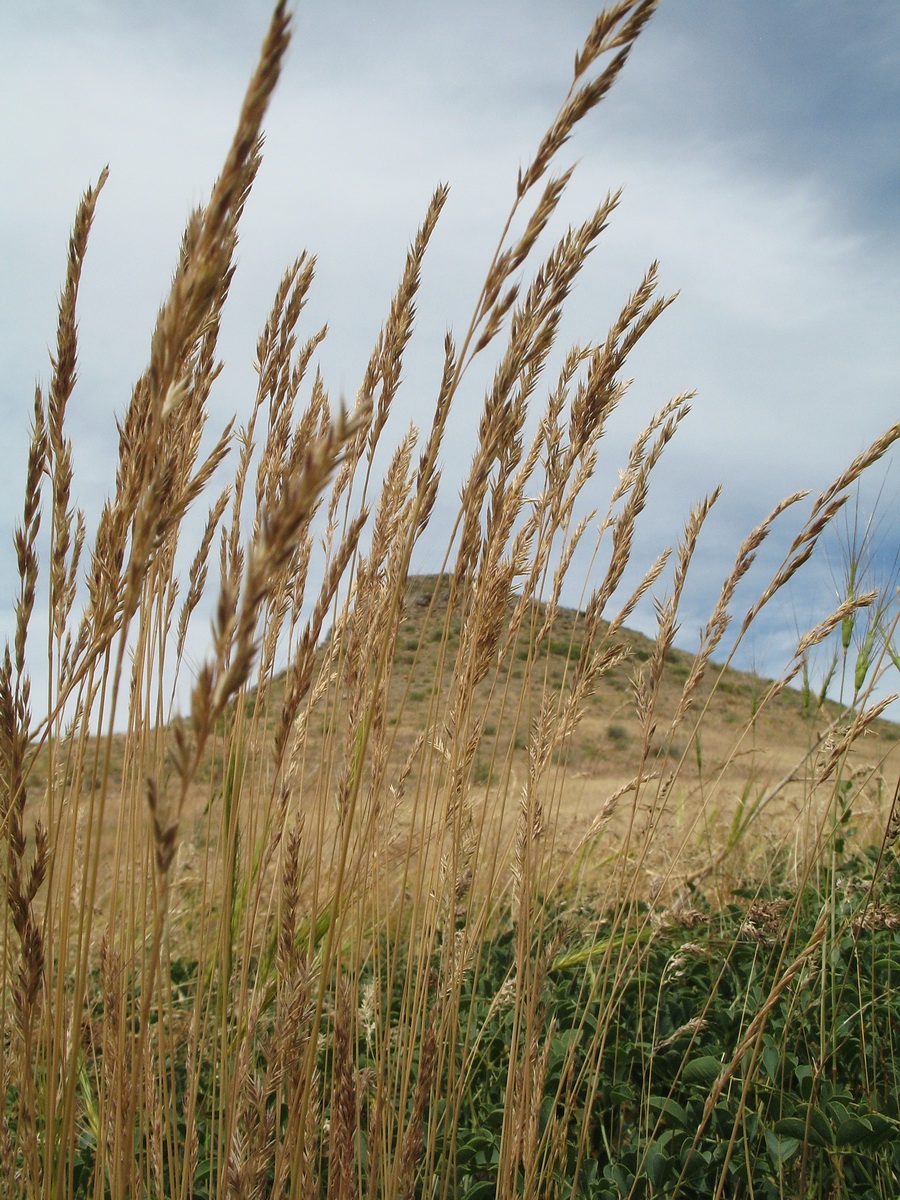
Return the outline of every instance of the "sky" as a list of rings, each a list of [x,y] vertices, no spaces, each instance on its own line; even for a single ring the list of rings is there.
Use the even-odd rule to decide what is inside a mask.
[[[652,259],[659,259],[662,290],[681,293],[628,362],[633,388],[609,429],[589,502],[602,510],[634,434],[673,393],[697,389],[693,412],[662,462],[636,546],[634,574],[679,535],[690,507],[720,483],[725,490],[708,523],[685,602],[679,642],[690,649],[744,536],[787,492],[820,489],[897,417],[900,373],[900,4],[884,0],[664,0],[610,96],[585,121],[557,164],[578,163],[559,221],[582,221],[610,188],[624,186],[623,199],[573,294],[563,331],[567,343],[599,338]],[[228,366],[213,397],[213,427],[250,408],[254,346],[281,271],[304,248],[319,258],[306,330],[330,323],[319,361],[331,392],[353,397],[411,241],[437,182],[450,184],[450,197],[426,261],[417,325],[395,414],[397,436],[433,402],[445,328],[464,330],[512,197],[517,168],[528,160],[568,88],[572,60],[598,10],[586,0],[320,0],[297,5],[294,42],[268,118],[264,164],[244,218],[237,274],[219,351]],[[8,456],[2,479],[0,636],[11,631],[15,576],[10,536],[20,508],[34,381],[47,381],[68,232],[81,191],[109,164],[110,176],[99,203],[80,295],[80,382],[69,408],[79,503],[94,520],[113,478],[115,422],[147,360],[152,323],[166,289],[186,216],[207,194],[222,161],[270,13],[261,0],[0,0],[0,153],[6,184],[0,191],[0,418]],[[739,661],[770,674],[782,668],[801,630],[835,604],[846,572],[852,515],[824,554],[766,616]],[[866,556],[878,583],[891,587],[900,545],[897,463],[889,458],[860,493],[857,521],[875,529]],[[469,461],[482,398],[476,373],[461,398],[443,463],[450,487],[418,569],[437,570],[456,485]],[[749,602],[808,509],[787,520],[748,585]],[[654,614],[648,605],[633,622],[650,633]]]

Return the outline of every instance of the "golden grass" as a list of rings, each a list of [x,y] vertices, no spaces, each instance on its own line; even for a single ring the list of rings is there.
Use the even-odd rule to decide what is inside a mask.
[[[336,408],[312,363],[325,330],[299,334],[315,262],[304,254],[286,270],[257,346],[258,395],[248,415],[207,439],[207,402],[219,370],[216,347],[243,206],[260,165],[261,124],[290,40],[286,5],[277,5],[225,164],[208,203],[190,218],[170,291],[159,312],[148,363],[120,420],[117,482],[91,538],[72,502],[72,465],[64,415],[77,378],[76,298],[103,175],[83,197],[72,234],[49,391],[36,393],[23,516],[15,535],[20,578],[15,639],[0,670],[4,908],[0,1093],[8,1099],[0,1151],[7,1196],[191,1196],[199,1177],[215,1196],[413,1196],[424,1178],[443,1196],[454,1195],[452,1141],[473,1049],[455,1045],[465,978],[499,908],[512,905],[517,929],[512,1052],[497,1196],[514,1196],[522,1173],[535,1189],[554,1159],[535,1122],[548,1062],[538,1011],[545,960],[532,958],[548,899],[588,890],[622,930],[635,923],[639,897],[678,898],[687,883],[721,887],[756,865],[754,813],[787,804],[789,820],[757,843],[804,879],[820,859],[841,780],[872,801],[870,835],[884,834],[896,764],[885,736],[874,753],[854,750],[882,709],[871,697],[873,669],[845,708],[819,706],[814,738],[785,690],[815,644],[861,617],[876,596],[857,592],[802,640],[787,674],[748,705],[723,698],[750,682],[722,669],[762,608],[801,569],[859,477],[899,436],[894,425],[816,499],[786,557],[727,643],[734,593],[775,521],[804,496],[791,495],[742,544],[693,657],[673,649],[682,589],[715,493],[690,512],[680,545],[650,565],[625,600],[620,588],[655,466],[688,410],[688,396],[674,397],[638,435],[596,532],[578,508],[609,416],[627,394],[626,357],[673,298],[658,295],[653,264],[601,341],[570,350],[552,383],[544,380],[566,296],[620,199],[613,194],[531,266],[572,171],[548,175],[571,131],[611,87],[656,0],[617,3],[598,17],[576,62],[572,86],[532,161],[520,171],[514,204],[462,340],[447,336],[430,426],[402,431],[383,477],[374,468],[400,382],[424,257],[447,193],[439,187],[428,208],[352,409]],[[441,577],[411,576],[417,544],[433,515],[447,418],[471,362],[500,344]],[[187,631],[210,588],[216,595],[209,659],[195,675],[189,713],[172,721],[168,671],[182,672]],[[575,547],[591,535],[608,555],[575,615],[560,604]],[[187,515],[230,462],[234,477],[215,493],[184,589],[173,566]],[[653,642],[628,634],[625,623],[673,563]],[[50,694],[33,704],[27,663],[47,653]],[[39,586],[50,595],[47,632],[31,629]],[[526,415],[545,396],[536,434],[526,436]],[[791,755],[770,756],[772,720]],[[375,1067],[356,1070],[360,1044],[373,1048]],[[182,987],[179,962],[197,959]],[[522,236],[509,232],[530,204]],[[366,1110],[366,1156],[357,1136]]]

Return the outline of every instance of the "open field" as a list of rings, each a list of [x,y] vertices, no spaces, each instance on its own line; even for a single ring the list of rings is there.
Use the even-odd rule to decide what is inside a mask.
[[[325,331],[302,331],[315,262],[305,254],[287,268],[258,342],[256,400],[224,430],[207,431],[220,328],[245,200],[260,167],[262,121],[290,38],[290,17],[277,5],[227,158],[207,204],[192,215],[151,342],[150,362],[120,418],[116,486],[93,532],[75,509],[66,406],[76,384],[78,285],[103,176],[83,197],[72,232],[49,388],[36,390],[23,512],[14,536],[19,570],[15,635],[0,667],[0,819],[4,892],[0,1010],[0,1165],[6,1195],[25,1198],[394,1198],[895,1196],[900,1182],[898,736],[875,689],[897,655],[897,596],[863,586],[850,562],[848,595],[800,640],[784,678],[766,682],[727,666],[764,606],[804,568],[861,477],[900,437],[894,424],[817,496],[789,495],[739,546],[693,655],[675,648],[681,597],[715,493],[688,512],[681,542],[644,566],[631,592],[622,585],[656,466],[688,410],[688,396],[672,398],[635,437],[603,516],[581,514],[607,420],[627,393],[627,355],[668,306],[651,265],[608,332],[550,366],[565,297],[619,201],[614,195],[548,247],[546,234],[571,172],[550,173],[571,131],[611,87],[656,3],[639,0],[601,12],[577,57],[570,92],[517,182],[516,197],[467,330],[444,341],[442,381],[426,427],[396,432],[391,420],[426,249],[447,193],[434,192],[352,409],[333,403],[313,362]],[[435,512],[448,417],[472,361],[493,354],[495,363],[441,574],[415,574],[416,549]],[[800,525],[781,562],[745,611],[733,603],[761,545],[788,508]],[[796,688],[816,647],[833,647],[842,703]],[[560,602],[576,546],[594,536],[599,549],[577,613]],[[185,640],[206,596],[214,613],[206,662],[189,673]],[[205,502],[209,514],[185,578],[175,567],[189,512]],[[628,632],[637,603],[656,596],[656,637]],[[31,695],[34,655],[50,662],[48,696]],[[191,675],[191,703],[172,716],[173,677]],[[47,597],[48,627],[39,630],[37,596]]]
[[[833,750],[853,716],[836,703],[793,687],[772,691],[773,682],[714,663],[696,690],[691,716],[670,729],[695,659],[685,651],[668,649],[657,692],[657,730],[647,744],[634,699],[634,678],[654,653],[651,640],[622,629],[626,657],[600,678],[572,736],[555,751],[543,801],[550,817],[546,852],[564,882],[595,893],[631,837],[642,855],[643,895],[677,895],[689,884],[720,889],[767,873],[776,859],[790,878],[799,879],[819,855],[833,816],[835,774],[826,770]],[[584,615],[561,607],[533,663],[529,632],[543,625],[547,607],[536,602],[496,671],[473,690],[482,731],[472,765],[470,789],[475,820],[486,825],[511,862],[522,786],[528,770],[528,741],[544,697],[564,694],[583,652]],[[406,583],[395,652],[386,687],[385,787],[388,791],[413,758],[425,759],[420,743],[452,690],[460,627],[447,608],[451,577],[410,576]],[[877,718],[841,759],[841,776],[848,784],[846,805],[853,811],[851,845],[860,849],[877,841],[884,831],[898,779],[900,727]],[[207,813],[220,794],[225,768],[221,748],[212,748],[201,766],[181,814],[178,867],[190,879],[190,862],[208,843]],[[123,734],[112,739],[106,790],[100,876],[108,890],[119,832],[128,741]],[[255,760],[270,760],[284,700],[285,674],[275,675],[258,710],[255,692],[244,702]],[[327,733],[347,720],[346,706],[339,697],[311,712],[303,749],[314,777],[333,756]],[[390,857],[403,865],[415,836],[410,802],[394,802]],[[40,816],[48,774],[45,752],[35,762],[28,819]],[[302,796],[308,785],[301,775],[289,819],[304,811]],[[82,768],[82,794],[97,790],[90,765]],[[317,670],[330,669],[328,640],[316,653]],[[672,777],[671,793],[660,803],[658,782]],[[602,838],[591,832],[595,819],[603,819]],[[646,779],[640,791],[628,786],[643,775]],[[604,816],[604,805],[620,792],[621,796]],[[520,597],[512,595],[507,610],[511,616]],[[163,739],[174,746],[172,730]]]

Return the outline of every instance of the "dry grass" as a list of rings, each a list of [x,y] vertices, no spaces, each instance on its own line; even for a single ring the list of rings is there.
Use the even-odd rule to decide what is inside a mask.
[[[566,295],[619,201],[615,194],[545,252],[542,241],[571,173],[549,174],[572,129],[607,92],[656,3],[618,3],[599,16],[577,60],[571,88],[532,162],[520,172],[514,205],[462,340],[448,336],[430,427],[403,431],[382,477],[374,469],[398,389],[425,251],[447,195],[440,187],[427,210],[352,410],[336,409],[312,363],[324,331],[299,333],[315,264],[304,254],[285,273],[257,346],[258,394],[249,415],[210,438],[205,429],[241,211],[258,169],[262,121],[289,41],[289,16],[278,4],[223,169],[207,205],[192,215],[152,339],[150,361],[121,418],[116,486],[91,537],[71,504],[72,466],[64,413],[76,380],[78,283],[103,176],[83,197],[72,233],[50,389],[36,394],[23,517],[15,534],[20,578],[15,639],[0,670],[4,886],[0,1149],[7,1196],[399,1196],[456,1194],[454,1137],[479,1037],[459,1045],[466,982],[499,911],[511,906],[517,928],[508,1096],[495,1194],[540,1194],[562,1153],[538,1120],[549,1061],[539,1002],[549,959],[536,955],[550,899],[590,896],[637,953],[646,921],[638,900],[679,897],[702,880],[711,894],[776,862],[802,882],[822,863],[837,802],[869,805],[867,836],[884,835],[898,766],[872,694],[876,655],[847,706],[812,705],[814,731],[785,683],[800,674],[811,647],[863,617],[877,597],[859,590],[802,641],[785,679],[761,685],[713,664],[729,660],[761,608],[802,568],[860,476],[900,435],[895,425],[818,498],[771,582],[732,633],[732,597],[775,520],[805,498],[794,494],[745,540],[692,658],[673,648],[684,581],[715,494],[689,514],[681,544],[649,566],[631,597],[620,588],[655,466],[688,410],[688,396],[675,397],[637,437],[599,526],[578,507],[608,418],[627,393],[626,356],[668,305],[651,266],[602,341],[570,350],[553,382],[545,379]],[[499,347],[442,576],[410,576],[417,544],[432,518],[447,418],[471,362]],[[216,595],[209,659],[195,675],[189,713],[171,721],[170,671],[180,674],[187,631],[209,591]],[[229,463],[234,476],[217,491],[184,589],[173,565],[186,516]],[[577,615],[560,604],[575,547],[596,536],[600,568]],[[668,577],[654,641],[625,630],[637,602]],[[27,663],[48,655],[50,694],[33,705]],[[49,628],[32,629],[38,588],[49,592]],[[626,952],[616,962],[610,996],[634,965]],[[526,435],[527,412],[543,404],[535,435]],[[613,1035],[609,1006],[596,1051]]]

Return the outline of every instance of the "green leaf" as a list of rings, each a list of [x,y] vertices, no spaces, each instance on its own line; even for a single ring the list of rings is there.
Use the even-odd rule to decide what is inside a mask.
[[[765,1047],[762,1052],[762,1062],[768,1076],[773,1082],[777,1079],[781,1062],[781,1054],[778,1047],[770,1041]]]
[[[812,1095],[813,1081],[813,1068],[808,1064],[804,1063],[797,1066],[794,1073],[799,1085],[800,1095],[804,1101],[808,1101]]]
[[[810,1131],[810,1141],[815,1143],[814,1133],[819,1138],[822,1145],[833,1145],[834,1133],[832,1125],[825,1114],[820,1108],[813,1106],[810,1111],[809,1117]]]
[[[786,1137],[793,1138],[800,1142],[805,1141],[806,1125],[805,1121],[799,1118],[790,1117],[781,1119],[774,1125],[774,1132],[780,1137]]]
[[[677,1175],[677,1164],[657,1145],[653,1145],[648,1149],[645,1160],[644,1170],[656,1189],[662,1188],[668,1177]]]
[[[485,1110],[483,1113],[479,1114],[481,1123],[484,1128],[499,1132],[502,1129],[505,1115],[505,1111],[504,1107],[495,1105]]]
[[[873,1133],[876,1137],[880,1137],[896,1130],[896,1123],[890,1118],[878,1112],[868,1113],[866,1118],[872,1127]]]
[[[807,1123],[805,1119],[797,1117],[790,1117],[779,1120],[774,1127],[775,1133],[782,1137],[788,1137],[795,1138],[801,1142],[808,1140],[811,1145],[825,1146],[831,1139],[831,1133],[830,1124],[828,1128],[828,1137],[824,1138],[811,1121],[807,1137]]]
[[[682,1156],[682,1174],[686,1182],[697,1183],[709,1167],[708,1157],[701,1151],[688,1149]]]
[[[766,1145],[771,1159],[776,1167],[780,1166],[789,1160],[794,1155],[801,1144],[801,1140],[795,1137],[779,1135],[772,1131],[766,1131],[765,1135]]]
[[[845,1146],[861,1145],[872,1136],[872,1124],[863,1118],[851,1116],[840,1123],[835,1135],[836,1145]]]
[[[472,1188],[466,1191],[463,1195],[463,1200],[493,1200],[496,1195],[496,1184],[491,1181],[480,1181]]]
[[[572,1042],[578,1045],[581,1039],[581,1031],[576,1028],[562,1030],[553,1037],[548,1062],[548,1071],[552,1072],[564,1063],[569,1052],[569,1047]]]
[[[681,1129],[688,1130],[691,1126],[691,1122],[685,1109],[673,1099],[651,1095],[647,1102],[650,1107],[659,1109],[667,1120]]]
[[[852,1116],[840,1124],[834,1139],[838,1145],[874,1147],[896,1131],[896,1123],[876,1111],[863,1115]]]
[[[710,1087],[719,1077],[723,1069],[723,1065],[717,1058],[710,1056],[702,1056],[688,1062],[683,1071],[682,1078],[685,1083],[699,1084]]]
[[[829,1102],[828,1107],[831,1119],[838,1127],[849,1118],[851,1114],[845,1104],[837,1100],[833,1100]]]
[[[630,1084],[626,1081],[622,1080],[613,1084],[609,1091],[608,1097],[610,1105],[615,1107],[626,1104],[633,1101],[635,1096],[634,1090]]]

